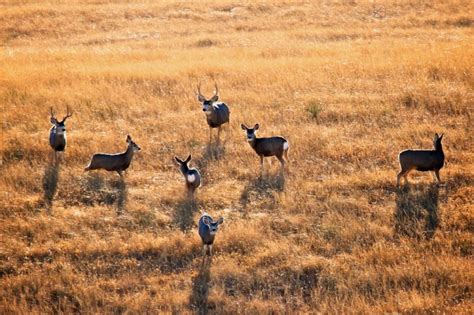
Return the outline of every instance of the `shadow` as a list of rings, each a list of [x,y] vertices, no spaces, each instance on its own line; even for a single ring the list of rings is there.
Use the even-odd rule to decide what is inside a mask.
[[[198,207],[197,202],[193,199],[186,198],[178,203],[175,213],[175,222],[177,222],[179,227],[180,227],[181,231],[186,232],[190,230],[194,224],[193,219],[193,214],[198,211]]]
[[[126,209],[126,203],[128,199],[128,192],[126,184],[122,176],[120,179],[117,184],[118,191],[117,202],[117,215],[121,215]]]
[[[99,204],[112,205],[117,202],[117,214],[121,214],[125,211],[128,198],[128,193],[127,186],[123,178],[117,179],[119,180],[107,181],[98,173],[93,173],[88,175],[87,175],[81,183],[78,193],[78,203],[89,206],[93,206]]]
[[[283,192],[285,188],[285,173],[280,171],[277,175],[261,175],[258,177],[249,181],[249,182],[245,187],[241,194],[240,202],[245,211],[250,203],[253,201],[260,200],[267,198],[271,198],[274,199],[273,192]]]
[[[423,185],[415,186],[411,184],[397,190],[396,197],[396,210],[394,215],[395,223],[395,230],[396,234],[420,239],[432,239],[439,224],[438,212],[439,194],[439,187],[435,184],[427,186]]]
[[[201,315],[208,314],[210,308],[208,304],[209,289],[210,279],[210,268],[212,261],[212,257],[208,256],[203,256],[199,272],[193,280],[193,289],[191,294],[190,299],[189,305],[192,310]]]
[[[53,201],[55,195],[57,190],[57,186],[59,178],[59,173],[60,165],[59,161],[55,161],[50,163],[46,168],[43,177],[43,184],[44,194],[43,198],[47,211],[52,211]]]
[[[205,147],[202,154],[202,158],[196,160],[197,168],[203,173],[205,173],[205,171],[209,163],[210,162],[219,160],[223,158],[225,154],[225,146],[221,144],[220,146],[218,142],[214,142],[212,143],[208,143]]]

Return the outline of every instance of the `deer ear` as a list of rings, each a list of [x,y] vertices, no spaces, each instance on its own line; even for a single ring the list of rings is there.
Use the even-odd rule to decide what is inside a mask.
[[[185,163],[189,162],[191,159],[191,154],[190,154],[185,161]]]
[[[247,130],[247,127],[243,124],[241,124],[241,129],[243,130]]]
[[[203,217],[203,223],[207,225],[209,225],[211,222],[210,218],[208,216],[204,216],[206,217]]]
[[[217,102],[219,98],[219,96],[218,95],[214,95],[210,100],[210,101],[215,102]]]
[[[220,226],[224,221],[223,217],[220,217],[217,222]]]
[[[252,129],[257,130],[259,129],[259,124],[257,124],[259,123],[255,124],[254,128]]]
[[[439,138],[438,134],[436,133],[435,132],[434,141],[437,141]]]
[[[439,135],[439,140],[443,140],[442,139],[444,135],[444,132],[443,135],[442,133],[440,137]]]
[[[180,165],[184,162],[183,161],[179,159],[179,158],[175,156],[176,157],[174,157],[176,162],[177,162],[178,165]]]
[[[198,94],[197,93],[197,98],[199,102],[203,102],[207,100],[202,96],[203,95]]]
[[[50,122],[54,125],[56,125],[58,122],[56,118],[55,117],[51,117],[50,120]]]

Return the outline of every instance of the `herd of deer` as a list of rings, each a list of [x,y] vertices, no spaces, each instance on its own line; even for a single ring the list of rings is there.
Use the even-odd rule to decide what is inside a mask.
[[[444,135],[435,134],[433,142],[434,150],[404,150],[399,155],[399,161],[401,169],[397,177],[397,186],[399,186],[402,176],[408,184],[407,176],[409,172],[413,170],[433,172],[439,184],[441,182],[439,172],[444,165],[444,154],[441,142]],[[246,133],[247,141],[260,158],[261,170],[263,170],[263,158],[274,156],[279,160],[283,172],[285,160],[289,161],[288,157],[289,143],[285,138],[279,136],[259,138],[255,134],[260,125],[256,123],[252,129],[241,123],[241,127]],[[127,135],[127,149],[124,153],[110,154],[99,153],[93,155],[90,162],[85,171],[100,169],[115,171],[122,177],[125,170],[130,166],[134,153],[141,149],[132,139],[131,135]],[[215,94],[209,99],[205,99],[200,90],[200,84],[198,84],[196,94],[198,101],[202,103],[202,108],[205,113],[210,133],[210,142],[212,138],[212,129],[218,128],[217,140],[219,138],[222,126],[229,123],[230,113],[228,106],[224,103],[218,101],[219,97],[217,84],[215,84]],[[59,122],[55,116],[51,107],[51,117],[50,144],[54,151],[54,158],[57,159],[57,153],[66,150],[66,129],[65,122],[72,114],[68,107],[66,116]],[[223,217],[215,221],[205,212],[200,218],[198,224],[198,230],[201,237],[204,249],[208,255],[212,255],[212,246],[219,225],[223,223]],[[175,156],[176,162],[179,166],[181,172],[184,176],[188,195],[193,198],[195,190],[201,185],[201,176],[198,170],[187,166],[191,159],[191,154],[184,161]]]

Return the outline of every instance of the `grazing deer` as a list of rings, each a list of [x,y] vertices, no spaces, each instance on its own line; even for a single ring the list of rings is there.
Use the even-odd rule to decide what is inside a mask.
[[[131,135],[127,135],[126,141],[128,145],[126,152],[115,154],[103,154],[101,153],[93,155],[91,160],[88,166],[84,170],[86,171],[98,169],[104,169],[108,171],[116,171],[122,178],[122,172],[126,170],[130,166],[134,153],[141,150],[141,149],[136,143],[132,141]]]
[[[222,217],[215,221],[205,212],[200,218],[198,224],[199,234],[201,238],[203,246],[203,255],[208,254],[206,255],[212,256],[212,248],[219,225],[223,223],[224,219]]]
[[[197,94],[198,101],[202,103],[203,109],[206,115],[207,122],[209,126],[209,130],[210,142],[212,141],[212,128],[218,128],[217,140],[219,143],[219,138],[221,130],[222,124],[229,123],[230,113],[228,106],[224,103],[220,102],[217,102],[219,98],[218,93],[218,87],[216,82],[214,95],[210,99],[206,99],[201,93],[200,88],[200,84],[198,82],[196,96]]]
[[[250,145],[260,157],[261,169],[263,173],[263,158],[265,157],[276,156],[279,161],[280,161],[282,169],[283,170],[285,163],[284,157],[289,163],[288,153],[289,147],[289,143],[285,138],[278,136],[263,138],[257,138],[256,132],[259,128],[259,124],[255,124],[254,128],[249,128],[245,125],[241,123],[241,128],[246,131],[247,139]]]
[[[181,173],[183,174],[185,178],[186,186],[188,192],[188,196],[192,197],[195,191],[198,187],[200,187],[201,180],[201,176],[198,170],[194,168],[189,168],[188,163],[189,163],[191,159],[191,155],[189,155],[185,161],[182,160],[175,156],[175,159],[180,168]]]
[[[57,160],[57,152],[62,152],[65,150],[67,142],[66,135],[66,128],[65,123],[67,118],[71,117],[73,113],[69,111],[69,107],[67,107],[67,113],[65,117],[60,121],[56,119],[52,106],[50,109],[51,114],[50,121],[53,126],[51,127],[50,131],[50,135],[49,139],[50,145],[54,151],[54,159]]]
[[[434,150],[408,150],[402,151],[399,155],[399,161],[401,170],[397,176],[397,186],[400,186],[400,180],[403,176],[408,184],[407,174],[412,170],[416,170],[424,172],[427,171],[433,171],[439,185],[441,182],[439,172],[444,165],[445,158],[441,142],[444,134],[440,136],[436,133],[433,140]]]

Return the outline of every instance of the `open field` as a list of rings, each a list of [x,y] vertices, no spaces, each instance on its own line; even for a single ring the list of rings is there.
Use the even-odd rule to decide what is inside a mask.
[[[311,2],[276,1],[252,2],[230,1],[185,3],[177,0],[140,2],[139,1],[0,1],[0,101],[2,120],[0,159],[0,313],[155,313],[159,312],[276,313],[473,313],[474,253],[474,135],[473,131],[474,83],[474,6],[471,1],[331,1]],[[448,162],[440,173],[445,186],[436,187],[429,173],[411,173],[411,185],[397,190],[398,152],[407,148],[431,148],[434,132],[445,133],[443,143]],[[259,175],[259,160],[246,141],[240,123],[252,125],[260,123],[259,136],[282,135],[289,140],[291,162],[285,176],[279,175],[277,161],[267,165],[263,177]],[[231,107],[231,126],[221,134],[226,143],[219,150],[208,144],[208,126],[193,91],[199,80],[207,98],[213,93],[213,78],[218,82],[221,99]],[[82,172],[93,153],[123,151],[128,133],[140,147],[122,185],[116,173]],[[75,112],[68,122],[68,146],[60,167],[51,166],[51,149],[48,143],[50,105],[61,118],[69,107]],[[226,219],[217,236],[211,265],[202,265],[201,248],[196,226],[201,211]],[[184,181],[173,160],[174,154],[184,159],[190,152],[203,177],[196,209],[184,199]]]

